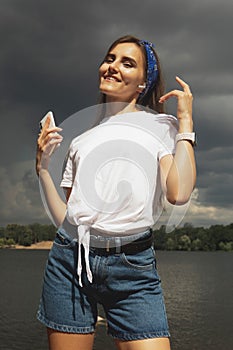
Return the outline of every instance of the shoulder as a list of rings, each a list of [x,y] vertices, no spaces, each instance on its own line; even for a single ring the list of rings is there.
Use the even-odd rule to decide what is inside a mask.
[[[158,131],[162,132],[166,132],[170,130],[174,130],[174,132],[178,132],[178,120],[174,115],[163,113],[159,113],[151,111],[147,112],[148,111],[143,111],[139,114],[142,122],[151,126],[153,130],[155,129]]]
[[[96,127],[89,129],[76,137],[72,139],[71,144],[70,142],[70,146],[69,148],[70,152],[74,152],[78,150],[79,145],[82,141],[83,140],[91,134],[92,134],[94,130]]]
[[[150,113],[151,117],[154,121],[159,123],[168,125],[172,125],[177,128],[178,128],[178,119],[174,116],[170,114],[162,113],[156,113],[154,114]]]

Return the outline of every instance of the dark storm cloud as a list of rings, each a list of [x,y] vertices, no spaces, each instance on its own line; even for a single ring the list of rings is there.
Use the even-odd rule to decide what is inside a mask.
[[[0,208],[0,219],[1,225],[5,225],[9,223],[18,223],[23,224],[28,222],[45,221],[45,212],[41,204],[41,200],[39,192],[38,182],[34,175],[31,162],[23,162],[14,164],[8,168],[0,167],[0,178],[1,184],[0,193],[1,197]]]
[[[3,28],[1,41],[4,45],[2,56],[2,83],[4,86],[6,98],[14,99],[14,103],[21,103],[26,100],[32,104],[38,105],[43,101],[50,103],[62,98],[69,99],[69,95],[75,86],[81,90],[77,83],[84,77],[87,66],[91,66],[93,56],[90,56],[86,50],[83,51],[83,42],[88,38],[86,29],[89,25],[88,14],[86,22],[81,21],[78,15],[80,5],[70,6],[68,4],[76,4],[76,2],[68,2],[64,3],[52,1],[48,3],[31,1],[15,1],[13,6],[6,14],[0,24]]]
[[[232,94],[222,95],[212,95],[198,98],[195,103],[194,114],[194,118],[196,122],[196,129],[198,133],[198,145],[200,150],[210,150],[213,148],[223,148],[223,154],[226,146],[226,158],[228,153],[227,147],[231,147],[233,144],[232,140],[233,124],[232,104],[233,102],[233,92]]]
[[[216,147],[211,150],[201,152],[198,163],[201,170],[201,175],[198,180],[198,186],[200,193],[199,200],[204,204],[209,206],[214,203],[222,207],[228,208],[232,207],[233,174],[233,147],[219,148]]]
[[[233,93],[232,72],[233,50],[231,44],[233,3],[229,0],[181,1],[162,2],[153,0],[128,2],[107,0],[81,2],[70,1],[1,0],[0,37],[1,42],[0,71],[1,77],[0,81],[1,93],[0,97],[1,119],[1,145],[0,150],[2,179],[6,178],[6,187],[11,189],[11,197],[2,189],[9,208],[5,217],[14,209],[16,218],[19,211],[16,198],[23,187],[24,198],[34,203],[29,207],[35,217],[41,218],[41,207],[35,199],[38,194],[38,188],[32,186],[29,194],[25,189],[25,181],[30,182],[28,171],[33,169],[34,165],[33,161],[39,120],[47,110],[53,109],[58,124],[81,108],[96,104],[98,95],[98,66],[107,48],[117,37],[129,33],[154,42],[162,62],[168,89],[178,88],[174,75],[179,75],[190,83],[194,96],[194,110],[195,128],[199,137],[197,152],[199,175],[198,180],[200,205],[209,205],[225,207],[232,205],[230,195],[233,189],[231,174],[233,170],[228,166],[229,154],[232,144],[232,109]],[[168,104],[168,111],[175,114],[175,101]],[[18,216],[24,218],[22,210]],[[16,177],[19,170],[21,177]]]

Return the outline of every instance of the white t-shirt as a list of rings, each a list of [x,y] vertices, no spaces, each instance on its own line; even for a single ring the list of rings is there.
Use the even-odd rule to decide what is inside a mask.
[[[175,153],[175,139],[178,125],[177,120],[174,116],[163,114],[154,114],[142,111],[126,113],[104,118],[100,124],[75,138],[71,143],[62,181],[60,187],[73,187],[67,205],[67,220],[78,227],[79,242],[89,249],[89,228],[92,227],[99,231],[102,231],[110,235],[129,235],[143,230],[153,226],[160,215],[162,210],[160,202],[162,191],[159,167],[159,161],[163,156]]]

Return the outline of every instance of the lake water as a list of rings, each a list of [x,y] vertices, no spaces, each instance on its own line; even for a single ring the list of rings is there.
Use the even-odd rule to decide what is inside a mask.
[[[233,350],[233,253],[219,252],[164,252],[158,251],[157,256],[159,273],[162,280],[170,329],[172,336],[172,350]],[[40,296],[44,266],[48,255],[48,251],[30,250],[0,250],[0,350],[48,350],[45,328],[37,321],[35,317]],[[106,329],[104,323],[98,326],[94,350],[108,350],[115,349],[114,343],[106,334]]]

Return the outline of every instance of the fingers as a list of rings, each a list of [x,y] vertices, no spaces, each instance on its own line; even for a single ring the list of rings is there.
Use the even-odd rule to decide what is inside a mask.
[[[57,127],[51,127],[50,129],[49,125],[49,123],[47,127],[46,123],[41,130],[39,134],[39,136],[45,136],[50,133],[57,133],[62,131],[62,128],[60,128],[56,126]]]
[[[63,137],[58,133],[62,131],[62,128],[56,127],[49,127],[50,125],[50,117],[48,116],[42,129],[39,135],[37,142],[37,147],[39,152],[41,152],[51,154],[51,149],[53,150],[57,147],[59,146],[63,139]]]
[[[49,128],[49,123],[47,126],[47,119],[45,124],[38,135],[39,140],[40,139],[43,139],[47,137],[49,134],[53,134],[54,135],[62,131],[62,128],[56,127]]]
[[[167,93],[160,97],[159,102],[159,103],[163,103],[169,99],[169,98],[174,97],[179,98],[177,99],[184,97],[185,94],[188,98],[192,99],[192,94],[189,86],[187,83],[177,76],[176,75],[176,80],[180,85],[183,89],[183,91],[181,90],[175,89]]]
[[[59,147],[63,139],[63,137],[58,133],[63,130],[61,129],[63,128],[55,127],[50,127],[50,117],[49,115],[46,119],[45,123],[38,136],[37,144],[36,159],[36,171],[38,176],[40,172],[41,168],[48,169],[48,165],[49,163],[50,157],[57,147]]]
[[[61,135],[57,135],[51,138],[50,138],[45,142],[38,144],[39,154],[41,155],[41,159],[47,159],[47,157],[50,157],[57,147],[59,147],[63,139]]]
[[[189,85],[179,77],[177,76],[176,75],[176,80],[181,86],[185,92],[191,92]]]
[[[162,103],[163,103],[171,97],[178,97],[181,92],[182,94],[182,91],[178,90],[173,90],[160,97],[159,102]]]
[[[43,127],[42,125],[40,130],[39,137],[41,135],[49,128],[51,119],[50,120],[50,116],[48,116],[45,121]]]
[[[56,132],[56,133],[53,132],[53,128],[51,132],[50,130],[46,135],[41,135],[38,139],[38,145],[39,149],[43,152],[45,152],[47,148],[48,147],[54,144],[58,144],[62,142],[63,138],[61,135]]]

